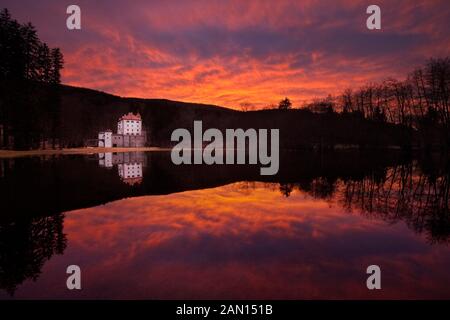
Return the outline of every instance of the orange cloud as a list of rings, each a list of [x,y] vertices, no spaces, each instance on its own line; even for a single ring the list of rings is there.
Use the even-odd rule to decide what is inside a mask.
[[[14,16],[30,20],[36,24],[42,38],[54,46],[61,46],[67,60],[62,79],[67,84],[102,90],[119,95],[147,98],[159,98],[216,104],[232,108],[239,108],[240,104],[246,102],[258,108],[273,104],[288,95],[296,107],[315,97],[339,93],[346,87],[357,87],[389,77],[404,77],[413,68],[425,62],[429,57],[450,55],[449,34],[450,9],[447,1],[381,1],[377,3],[382,9],[382,30],[374,32],[365,28],[367,2],[361,1],[234,1],[136,1],[132,3],[116,0],[105,3],[79,2],[83,15],[83,30],[76,33],[64,29],[64,15],[49,15],[44,12],[64,12],[63,6],[50,1],[42,1],[39,6],[31,5],[33,13],[24,10],[27,6],[19,6],[12,1],[6,0]]]

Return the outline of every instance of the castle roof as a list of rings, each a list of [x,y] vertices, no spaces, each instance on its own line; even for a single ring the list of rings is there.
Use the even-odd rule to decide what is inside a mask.
[[[122,178],[122,181],[126,183],[127,184],[132,186],[136,184],[140,184],[142,181],[142,177],[136,177],[132,178]]]
[[[138,112],[136,115],[130,112],[131,113],[128,113],[122,116],[119,120],[119,121],[124,120],[136,120],[140,121],[142,120],[140,115]]]

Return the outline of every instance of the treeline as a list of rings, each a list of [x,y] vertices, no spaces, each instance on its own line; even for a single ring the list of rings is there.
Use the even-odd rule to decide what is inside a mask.
[[[18,149],[26,149],[44,147],[47,142],[53,147],[57,146],[61,130],[60,115],[61,106],[59,94],[60,72],[63,67],[63,56],[59,48],[51,48],[39,39],[35,28],[31,23],[21,24],[12,17],[7,9],[3,9],[0,13],[0,141],[0,147],[6,147]]]
[[[340,112],[344,114],[351,114],[377,122],[399,124],[418,133],[419,138],[416,142],[422,149],[436,147],[448,150],[450,143],[450,57],[430,59],[427,64],[411,72],[405,80],[388,79],[380,83],[367,84],[357,90],[347,89],[338,97],[329,96],[323,99],[318,99],[303,107],[317,113],[325,113]]]

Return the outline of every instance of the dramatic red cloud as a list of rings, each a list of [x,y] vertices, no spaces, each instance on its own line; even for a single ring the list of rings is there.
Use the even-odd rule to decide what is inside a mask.
[[[448,273],[450,247],[430,245],[401,222],[389,225],[380,219],[369,219],[356,212],[347,213],[333,200],[319,200],[295,189],[287,199],[280,193],[278,184],[251,183],[242,182],[210,189],[191,191],[161,196],[149,196],[126,199],[99,206],[66,213],[64,229],[69,244],[63,256],[54,256],[45,266],[37,282],[30,281],[22,285],[16,293],[16,298],[56,298],[199,299],[295,299],[418,298],[448,298],[450,281]],[[83,290],[75,292],[66,289],[64,285],[67,276],[64,272],[68,264],[79,264],[83,271]],[[382,291],[369,291],[365,285],[367,266],[376,263],[383,269]]]
[[[65,26],[65,4],[48,0],[37,3],[30,1],[18,4],[11,0],[6,0],[4,6],[9,8],[13,16],[22,21],[31,21],[36,25],[41,37],[51,45],[61,47],[65,55],[64,83],[101,90],[119,95],[147,98],[159,98],[216,104],[237,109],[245,101],[258,108],[273,104],[288,95],[297,107],[313,97],[337,94],[347,87],[358,87],[367,82],[378,81],[388,77],[404,77],[416,66],[423,64],[429,57],[450,55],[450,6],[446,0],[398,1],[377,1],[382,11],[382,30],[370,31],[366,29],[366,9],[369,3],[365,1],[138,1],[131,2],[117,0],[101,2],[77,1],[82,11],[82,31],[68,31]]]

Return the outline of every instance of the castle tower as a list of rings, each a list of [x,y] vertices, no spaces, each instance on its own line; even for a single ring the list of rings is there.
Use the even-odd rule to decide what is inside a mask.
[[[142,119],[139,113],[137,114],[129,113],[124,115],[120,118],[118,122],[117,133],[120,135],[138,135],[138,136],[142,135]]]
[[[101,132],[99,133],[98,138],[98,146],[100,147],[111,148],[112,146],[112,131],[110,130],[106,130],[108,131]]]

